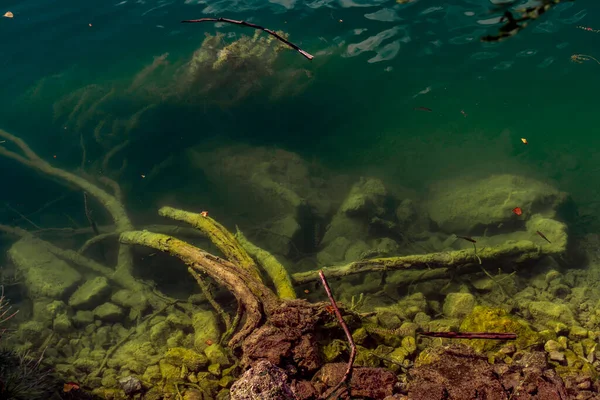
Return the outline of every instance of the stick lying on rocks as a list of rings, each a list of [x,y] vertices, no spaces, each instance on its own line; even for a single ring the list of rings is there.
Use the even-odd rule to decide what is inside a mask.
[[[319,276],[326,291],[328,297],[331,303],[331,305],[339,323],[344,331],[347,337],[351,351],[347,369],[344,375],[339,383],[332,389],[328,391],[329,395],[325,398],[328,398],[334,393],[347,381],[351,378],[352,372],[353,363],[356,355],[356,347],[352,335],[349,330],[349,329],[344,320],[332,294],[331,290],[325,277],[323,271],[319,271]]]
[[[278,34],[274,31],[255,24],[240,20],[236,20],[225,18],[199,18],[201,19],[187,20],[180,21],[183,23],[189,23],[212,22],[223,22],[245,26],[261,30],[273,36],[280,41],[284,43],[290,47],[298,52],[309,60],[313,60],[314,56],[303,50],[298,46],[290,42]]]
[[[517,334],[513,333],[503,333],[481,332],[418,332],[419,335],[431,337],[454,339],[477,339],[500,340],[517,340]]]

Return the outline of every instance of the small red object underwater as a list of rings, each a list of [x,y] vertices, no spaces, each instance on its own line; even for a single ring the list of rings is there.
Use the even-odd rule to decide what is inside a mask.
[[[522,209],[520,207],[516,207],[512,209],[512,212],[518,216],[522,215]]]
[[[80,388],[79,384],[78,384],[74,382],[68,382],[64,384],[63,389],[64,392],[67,393],[73,390],[79,390]]]

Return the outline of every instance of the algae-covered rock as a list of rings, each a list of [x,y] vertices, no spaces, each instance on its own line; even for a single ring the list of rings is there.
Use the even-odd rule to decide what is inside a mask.
[[[444,314],[448,317],[453,318],[461,318],[472,312],[476,302],[475,298],[472,294],[468,293],[449,293],[446,297],[444,302],[443,309]]]
[[[165,361],[171,364],[179,367],[184,366],[190,371],[197,372],[208,363],[208,359],[205,355],[197,353],[193,350],[180,347],[172,348],[167,350],[164,357]]]
[[[120,307],[113,303],[108,302],[99,306],[94,309],[94,315],[99,319],[103,321],[110,322],[114,322],[122,320],[124,316],[124,310]]]
[[[159,365],[152,365],[147,367],[142,377],[142,379],[146,382],[152,383],[156,383],[162,379],[162,374]]]
[[[139,312],[140,313],[144,311],[148,306],[148,301],[145,295],[141,292],[134,292],[130,290],[126,289],[121,289],[114,293],[111,297],[111,302],[116,304],[125,308],[130,308]]]
[[[356,346],[357,350],[356,357],[354,363],[355,366],[368,367],[377,367],[381,364],[381,359],[374,354],[370,349],[365,348],[361,346]]]
[[[339,339],[334,339],[321,348],[321,355],[324,363],[332,362],[342,355],[346,351],[347,347],[346,343]]]
[[[209,371],[212,375],[219,376],[221,375],[221,365],[219,364],[210,364],[208,367],[208,373]]]
[[[530,234],[533,241],[543,246],[546,253],[562,253],[566,248],[568,237],[566,224],[547,217],[541,214],[533,214],[526,224],[527,230]],[[550,243],[540,236],[538,232],[541,232],[550,242]]]
[[[292,399],[295,397],[291,389],[287,383],[288,377],[287,373],[282,369],[267,361],[259,361],[251,368],[244,373],[241,378],[232,385],[230,390],[231,400],[269,399]]]
[[[567,305],[544,301],[534,301],[528,304],[529,311],[534,319],[536,323],[547,326],[549,326],[554,322],[562,322],[568,325],[575,325],[576,323],[573,313]]]
[[[106,300],[110,290],[108,279],[104,277],[97,277],[87,281],[77,288],[77,289],[71,296],[69,300],[69,305],[74,308],[81,309],[90,310],[100,305]]]
[[[381,210],[383,209],[383,203],[387,194],[386,188],[380,179],[370,178],[361,178],[356,184],[352,186],[350,192],[340,207],[339,212],[352,216],[371,213],[374,214],[381,214]]]
[[[550,218],[554,217],[557,209],[567,198],[566,194],[545,183],[520,176],[504,174],[491,176],[485,179],[471,180],[459,179],[442,181],[432,187],[426,207],[432,220],[436,222],[443,231],[450,233],[462,232],[467,233],[483,233],[485,229],[498,230],[501,223],[504,229],[512,229],[533,214],[538,213]],[[517,216],[511,210],[518,205],[523,211],[523,216]]]
[[[498,308],[493,308],[481,306],[476,306],[473,310],[463,321],[459,329],[464,332],[484,332],[513,333],[517,334],[517,339],[515,342],[517,349],[523,349],[541,341],[540,335],[534,331],[526,321],[514,316],[509,315],[505,310]],[[471,340],[470,346],[479,351],[488,351],[498,347],[503,343],[492,340]]]
[[[211,364],[219,364],[223,366],[227,366],[232,365],[228,358],[224,349],[217,343],[214,343],[204,349],[204,353],[207,357]]]
[[[288,215],[272,223],[267,226],[268,231],[263,240],[267,249],[271,250],[272,253],[279,254],[285,256],[287,256],[292,248],[292,241],[300,231],[301,227],[294,215]]]
[[[213,312],[209,311],[197,311],[192,316],[192,325],[194,329],[194,347],[196,351],[202,351],[211,345],[209,343],[217,343],[219,340],[220,333],[217,320]]]
[[[25,342],[29,341],[33,342],[37,342],[47,331],[44,324],[40,322],[36,321],[29,321],[19,325],[16,335],[20,338]]]
[[[161,360],[159,364],[160,371],[162,379],[169,381],[175,381],[180,379],[181,372],[179,368],[163,360]]]
[[[343,261],[345,257],[346,252],[351,244],[350,240],[349,240],[342,236],[339,236],[334,239],[321,251],[317,255],[317,260],[320,264],[325,265],[331,265]]]
[[[55,317],[54,321],[53,322],[53,330],[58,333],[63,333],[61,334],[67,333],[71,330],[73,325],[66,312]]]
[[[14,243],[8,251],[8,255],[18,270],[22,275],[28,291],[28,295],[31,299],[44,298],[60,299],[65,297],[69,292],[75,288],[82,278],[81,274],[67,263],[48,251],[44,246],[40,245],[38,240],[33,238],[24,238]]]
[[[357,240],[347,247],[344,257],[344,262],[351,262],[356,261],[362,258],[362,255],[371,249],[367,243],[362,240]]]

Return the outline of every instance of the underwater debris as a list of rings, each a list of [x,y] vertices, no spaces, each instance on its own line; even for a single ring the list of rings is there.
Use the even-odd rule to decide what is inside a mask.
[[[594,29],[590,27],[580,26],[576,26],[576,28],[581,29],[585,31],[591,32],[594,33],[600,33],[600,30],[598,29]]]
[[[592,56],[584,54],[574,54],[570,56],[571,61],[577,63],[581,64],[585,61],[593,60],[599,64],[600,64],[600,63],[597,59]]]
[[[512,212],[518,216],[521,216],[523,213],[521,208],[520,207],[516,207],[512,209]]]
[[[432,112],[433,110],[429,108],[421,106],[419,107],[415,107],[414,110],[417,111],[421,111]]]
[[[8,18],[13,18],[14,16],[15,15],[11,12],[9,11],[7,12],[2,16]]]
[[[319,271],[319,276],[326,291],[328,297],[331,303],[332,308],[340,325],[344,331],[348,340],[350,348],[350,355],[347,368],[342,378],[335,387],[328,392],[330,396],[338,390],[350,377],[352,373],[352,369],[353,365],[356,355],[356,346],[354,342],[353,338],[346,323],[345,322],[332,294],[331,290],[325,277],[323,271]]]
[[[516,10],[522,14],[517,20],[509,10],[505,11],[499,22],[504,22],[504,25],[499,28],[499,33],[496,35],[488,35],[481,38],[481,42],[496,42],[515,35],[528,25],[528,21],[537,19],[539,17],[547,11],[560,3],[575,0],[541,0],[541,5]],[[510,5],[515,2],[509,2]]]
[[[525,138],[521,138],[522,143],[526,145],[528,145],[528,140]]]
[[[543,233],[538,230],[539,231],[536,231],[537,234],[549,243],[551,243],[551,242]]]
[[[456,235],[456,237],[470,242],[472,243],[476,243],[476,240],[470,237],[466,236],[460,236]]]
[[[309,60],[313,60],[314,56],[303,50],[298,46],[290,42],[278,34],[274,31],[264,27],[241,20],[236,20],[225,18],[218,17],[220,18],[203,18],[192,20],[184,20],[180,22],[185,23],[189,23],[212,22],[223,22],[240,25],[246,26],[257,29],[261,30],[273,36],[280,41],[291,47]]]

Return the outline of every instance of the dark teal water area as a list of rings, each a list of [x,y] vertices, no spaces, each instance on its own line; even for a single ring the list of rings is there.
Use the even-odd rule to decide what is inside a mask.
[[[576,28],[583,25],[600,30],[600,6],[588,0],[560,4],[513,38],[500,43],[481,43],[480,36],[496,33],[499,26],[490,2],[482,0],[447,2],[424,0],[403,4],[380,0],[260,1],[65,1],[42,2],[26,0],[3,2],[1,12],[12,11],[15,18],[0,18],[1,62],[0,127],[25,139],[39,155],[59,167],[73,170],[81,164],[81,138],[86,145],[89,168],[122,138],[113,138],[104,147],[96,145],[93,132],[101,118],[96,114],[80,125],[67,118],[89,85],[97,85],[99,97],[116,87],[110,101],[103,103],[102,113],[125,119],[152,104],[126,136],[132,141],[122,154],[129,161],[119,178],[128,194],[128,207],[154,215],[156,206],[147,200],[154,194],[202,177],[187,175],[183,169],[170,179],[145,186],[140,176],[171,155],[193,145],[235,142],[281,147],[339,170],[361,174],[374,174],[419,190],[437,180],[467,174],[508,172],[545,179],[572,194],[584,213],[599,215],[599,177],[598,94],[600,90],[600,64],[591,59],[577,64],[570,59],[574,53],[600,58],[600,34]],[[246,20],[289,33],[290,40],[316,56],[312,62],[288,49],[277,58],[270,81],[230,105],[212,98],[162,102],[140,90],[127,92],[137,73],[165,52],[172,64],[187,62],[208,33],[221,32],[235,39],[254,30],[227,24],[180,24],[181,19],[217,16]],[[2,201],[26,215],[38,209],[42,204],[64,194],[63,189],[14,162],[1,157]],[[287,82],[281,71],[311,78],[300,90],[292,81],[282,92],[295,95],[272,97],[272,85]],[[5,207],[0,216],[9,225],[16,214]],[[161,76],[159,81],[166,88],[170,77]],[[432,109],[432,113],[413,110],[420,106]],[[71,205],[81,207],[78,194]],[[146,89],[155,79],[148,79],[142,85]],[[232,90],[222,83],[221,94]],[[521,143],[522,136],[531,143],[526,147]],[[230,77],[235,89],[235,75]]]

